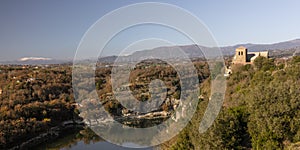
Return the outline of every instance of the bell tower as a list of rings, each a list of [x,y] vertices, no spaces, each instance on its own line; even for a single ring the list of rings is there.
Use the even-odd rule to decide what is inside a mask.
[[[234,63],[242,63],[243,64],[247,62],[247,49],[244,47],[242,46],[236,49]]]

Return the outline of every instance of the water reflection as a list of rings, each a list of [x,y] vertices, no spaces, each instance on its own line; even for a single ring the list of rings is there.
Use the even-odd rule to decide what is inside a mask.
[[[119,150],[131,150],[134,148],[127,148],[115,145],[105,141],[95,134],[91,129],[87,128],[75,128],[64,132],[64,135],[63,135],[54,141],[48,142],[38,146],[34,149],[39,150],[100,150],[112,150],[110,149]],[[133,143],[124,143],[124,146],[135,146],[131,144]],[[154,148],[146,148],[142,150],[151,150]]]

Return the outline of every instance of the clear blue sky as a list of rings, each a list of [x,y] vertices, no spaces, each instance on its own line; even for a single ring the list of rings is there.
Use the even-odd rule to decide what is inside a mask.
[[[49,1],[33,0],[20,1],[14,0],[0,0],[0,61],[13,59],[28,56],[50,57],[59,59],[72,58],[81,39],[86,30],[102,16],[111,11],[122,6],[139,2],[143,2],[143,0],[93,0],[89,1],[77,0],[47,0]],[[253,0],[249,1],[233,0],[220,1],[214,0],[162,0],[153,2],[161,2],[173,4],[183,8],[191,12],[203,21],[213,34],[217,42],[222,46],[243,43],[272,43],[300,38],[300,0],[294,0],[277,1],[271,0]]]

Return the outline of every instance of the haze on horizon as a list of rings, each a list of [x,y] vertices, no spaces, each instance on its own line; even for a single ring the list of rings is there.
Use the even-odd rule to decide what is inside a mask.
[[[0,17],[1,21],[0,30],[0,61],[16,60],[23,57],[43,57],[59,59],[73,59],[78,45],[82,37],[92,24],[106,14],[120,7],[145,1],[130,0],[114,1],[94,1],[86,2],[77,0],[55,1],[45,1],[29,0],[27,1],[3,0],[0,3]],[[184,8],[199,18],[210,30],[220,46],[225,46],[246,43],[264,44],[280,42],[300,38],[299,28],[300,24],[299,16],[300,12],[300,1],[296,0],[278,1],[273,1],[269,0],[263,1],[256,0],[247,2],[235,0],[223,1],[211,1],[207,0],[201,1],[194,0],[186,1],[156,0],[152,2],[159,2],[172,4]],[[145,26],[147,27],[133,30],[127,30],[113,41],[108,48],[106,55],[116,55],[117,49],[123,48],[136,41],[146,35],[154,38],[161,37],[171,37],[170,41],[179,45],[194,44],[190,41],[171,30],[154,26]],[[145,49],[155,47],[164,45],[145,45]],[[141,34],[143,36],[136,36]]]

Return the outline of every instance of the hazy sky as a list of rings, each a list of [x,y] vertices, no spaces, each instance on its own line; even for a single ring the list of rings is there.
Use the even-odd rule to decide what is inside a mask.
[[[143,2],[143,0],[96,0],[92,1],[74,0],[28,0],[24,1],[8,0],[0,0],[0,61],[20,58],[29,56],[50,57],[60,59],[73,58],[77,47],[82,37],[92,24],[107,13],[122,6],[139,2]],[[173,4],[183,8],[189,11],[198,17],[210,29],[219,45],[232,45],[240,43],[271,43],[295,39],[300,37],[300,0],[286,0],[282,1],[266,0],[253,0],[249,1],[233,0],[220,1],[214,0],[162,0],[153,2],[161,2]],[[189,44],[188,42],[178,38],[178,43]],[[115,44],[116,49],[119,45]],[[111,54],[114,54],[113,49]]]

